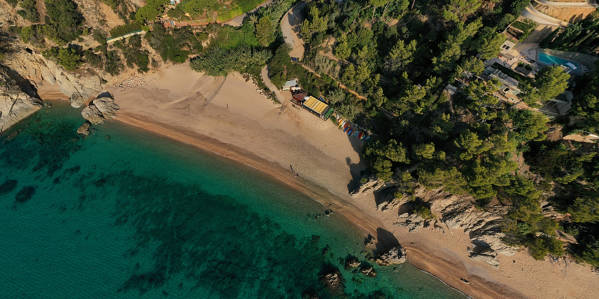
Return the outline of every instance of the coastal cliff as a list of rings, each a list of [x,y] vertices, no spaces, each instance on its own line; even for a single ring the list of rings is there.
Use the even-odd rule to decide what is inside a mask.
[[[102,86],[102,77],[96,73],[86,70],[79,72],[68,72],[54,62],[47,59],[41,55],[25,48],[16,51],[6,59],[6,64],[17,72],[26,79],[39,90],[46,89],[55,89],[69,98],[72,106],[78,108],[82,106],[92,97],[101,92]]]
[[[30,85],[28,81],[19,76],[19,74],[8,68],[0,65],[0,132],[2,132],[11,126],[40,109],[42,103],[36,92],[34,87]]]

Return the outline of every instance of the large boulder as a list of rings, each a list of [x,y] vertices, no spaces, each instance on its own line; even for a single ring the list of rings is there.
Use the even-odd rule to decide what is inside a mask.
[[[362,179],[365,180],[355,189],[350,192],[351,196],[356,197],[357,197],[369,192],[375,192],[385,187],[386,183],[385,182],[380,180],[375,177],[370,177]]]
[[[86,107],[81,112],[82,117],[94,125],[102,124],[105,120],[113,118],[116,114],[120,107],[115,103],[113,98],[107,97],[102,97],[96,99]]]
[[[380,255],[376,260],[376,264],[383,266],[388,266],[402,264],[407,261],[407,257],[406,250],[400,246],[396,246]]]
[[[321,283],[333,294],[341,295],[344,291],[344,284],[342,276],[339,271],[335,269],[336,270],[331,270],[321,274],[320,279]]]
[[[91,125],[89,121],[85,121],[77,130],[77,133],[80,135],[84,136],[84,137],[89,135],[90,133],[90,127]]]

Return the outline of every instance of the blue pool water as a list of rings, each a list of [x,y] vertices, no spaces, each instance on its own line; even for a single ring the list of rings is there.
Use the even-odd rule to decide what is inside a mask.
[[[578,64],[572,61],[568,60],[555,56],[542,52],[541,51],[538,55],[538,61],[544,64],[549,65],[560,65],[565,67],[569,69],[574,72],[580,72],[582,67]]]
[[[324,207],[304,195],[279,184],[251,169],[151,134],[114,123],[106,123],[85,139],[78,137],[75,130],[83,121],[76,111],[63,102],[51,108],[45,108],[0,137],[0,260],[0,298],[301,298],[303,294],[314,294],[322,298],[332,297],[319,280],[320,272],[335,266],[343,275],[346,297],[429,298],[465,298],[435,278],[407,264],[392,268],[375,267],[378,275],[373,278],[343,268],[343,258],[350,254],[366,260],[362,252],[364,235],[339,215],[323,216]]]

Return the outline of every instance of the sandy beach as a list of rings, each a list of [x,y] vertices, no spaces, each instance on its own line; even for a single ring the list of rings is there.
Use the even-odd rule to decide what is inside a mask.
[[[397,219],[397,209],[378,212],[372,194],[352,199],[348,194],[348,187],[363,167],[358,153],[362,146],[359,141],[349,139],[330,121],[323,121],[308,112],[289,103],[275,104],[262,95],[254,84],[246,81],[237,73],[225,77],[209,77],[193,71],[186,65],[167,66],[154,73],[129,79],[108,89],[121,107],[117,120],[194,146],[252,167],[300,191],[346,217],[367,233],[377,236],[377,230],[391,231],[408,252],[408,259],[411,264],[436,276],[449,285],[477,298],[521,297],[538,298],[590,298],[599,291],[596,274],[587,266],[567,262],[536,261],[524,251],[510,257],[499,256],[499,268],[468,258],[467,248],[471,246],[468,236],[462,230],[408,232],[406,228],[393,224]]]

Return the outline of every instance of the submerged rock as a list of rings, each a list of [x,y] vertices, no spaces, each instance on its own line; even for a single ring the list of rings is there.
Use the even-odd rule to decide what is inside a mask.
[[[358,268],[361,264],[357,257],[350,255],[348,255],[345,259],[345,261],[344,266],[346,270]]]
[[[406,252],[406,251],[403,247],[399,246],[395,246],[386,252],[382,254],[376,259],[376,263],[379,265],[384,266],[396,265],[404,263],[407,261]]]
[[[366,263],[365,263],[361,265],[359,270],[362,274],[367,276],[370,277],[376,277],[376,272],[372,266]]]
[[[15,196],[15,198],[16,202],[21,203],[27,202],[28,201],[32,198],[35,193],[36,189],[34,186],[25,186],[27,187],[23,187]]]
[[[374,250],[376,249],[377,241],[375,237],[369,234],[364,240],[364,245],[366,249],[370,250]]]
[[[77,129],[77,133],[80,135],[84,136],[88,136],[90,133],[90,127],[91,125],[89,121],[86,121]]]
[[[0,195],[3,195],[13,191],[16,187],[18,183],[18,181],[13,179],[9,179],[4,182],[5,183],[0,184]]]
[[[335,294],[342,294],[344,289],[343,281],[342,276],[340,272],[336,270],[334,270],[334,271],[323,274],[320,279],[321,281],[325,286],[330,291]]]

